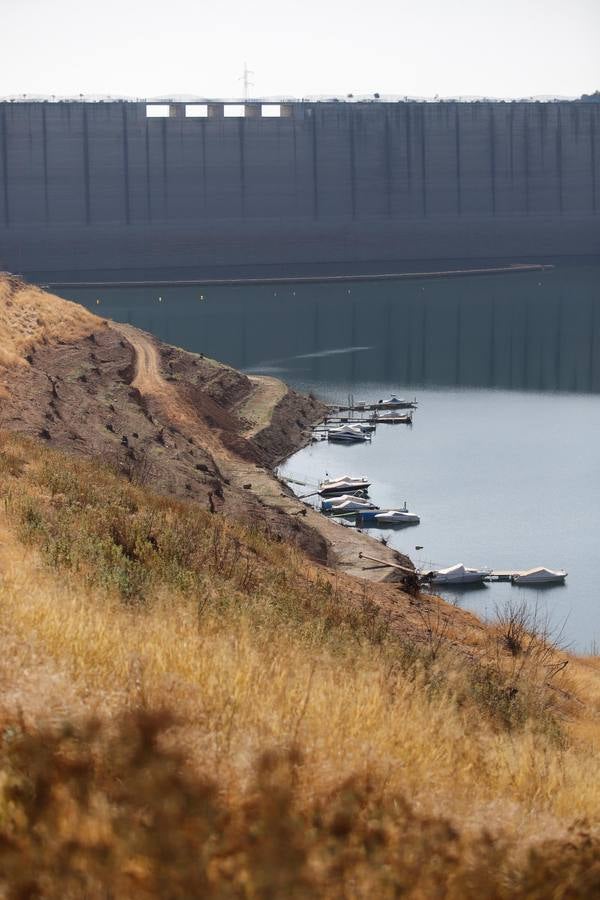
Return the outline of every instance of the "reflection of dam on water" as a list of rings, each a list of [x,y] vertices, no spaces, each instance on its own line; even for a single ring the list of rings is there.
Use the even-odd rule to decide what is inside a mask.
[[[138,325],[168,341],[204,353],[239,367],[272,373],[299,384],[349,384],[384,382],[407,386],[429,385],[590,392],[600,392],[600,269],[592,267],[559,267],[549,272],[476,279],[398,283],[371,283],[357,286],[323,284],[273,288],[265,286],[215,288],[207,294],[208,303],[200,303],[198,288],[161,288],[162,304],[154,293],[140,289],[112,289],[102,294],[102,313]],[[69,294],[93,307],[98,292],[80,290]]]

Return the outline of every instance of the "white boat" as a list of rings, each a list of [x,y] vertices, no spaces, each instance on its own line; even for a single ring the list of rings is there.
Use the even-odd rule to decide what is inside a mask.
[[[343,507],[344,511],[359,510],[380,509],[371,500],[359,496],[343,494],[344,495],[322,500],[321,510],[334,512],[338,511]]]
[[[366,505],[357,503],[354,498],[352,498],[343,502],[324,509],[324,511],[330,513],[331,515],[360,514],[366,511],[372,511],[380,509],[376,505],[369,502]]]
[[[513,574],[511,581],[514,584],[525,585],[549,584],[554,583],[563,583],[568,573],[563,570],[551,570],[544,567],[537,567],[529,570]]]
[[[386,510],[375,514],[374,519],[375,524],[385,525],[420,524],[420,517],[416,514],[412,513],[407,510]]]
[[[357,524],[367,527],[418,524],[421,518],[416,514],[409,511],[405,502],[403,509],[397,510],[390,509],[386,510],[377,510],[361,512],[357,512]]]
[[[347,475],[343,475],[336,478],[322,481],[319,485],[319,493],[324,496],[329,495],[349,494],[359,491],[367,491],[371,483],[366,477],[354,477]]]
[[[408,401],[402,398],[398,398],[396,395],[392,395],[388,400],[379,400],[377,406],[390,409],[412,409],[416,408],[416,400],[412,401]]]
[[[468,584],[481,583],[491,574],[491,570],[465,567],[462,563],[446,568],[440,569],[432,573],[431,584]]]
[[[364,442],[370,439],[370,435],[363,430],[360,426],[347,424],[328,430],[327,437],[329,441],[349,443],[353,443]]]

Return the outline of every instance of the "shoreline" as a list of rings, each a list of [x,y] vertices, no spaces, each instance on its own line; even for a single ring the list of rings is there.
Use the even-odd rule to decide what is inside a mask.
[[[276,470],[280,465],[312,442],[312,425],[293,444],[286,453],[274,459],[265,471],[267,476],[264,484],[255,468],[252,481],[252,491],[259,500],[267,505],[280,506],[285,498],[289,516],[302,516],[305,524],[326,541],[329,549],[328,559],[324,564],[329,568],[370,582],[387,583],[398,581],[398,572],[393,566],[399,564],[415,568],[411,559],[397,550],[381,543],[377,538],[354,528],[348,528],[332,520],[301,500],[278,474]],[[305,395],[300,394],[284,382],[280,382],[286,386],[286,394],[271,408],[270,423],[263,429],[263,433],[285,425],[285,420],[281,423],[275,422],[275,411],[288,398],[303,399]],[[374,551],[391,566],[378,568],[366,567],[359,553],[367,553]],[[280,491],[276,498],[268,488],[275,484]],[[250,480],[251,472],[245,467],[245,476]]]

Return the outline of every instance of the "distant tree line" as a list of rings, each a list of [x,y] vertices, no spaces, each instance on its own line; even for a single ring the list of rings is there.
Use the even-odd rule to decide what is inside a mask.
[[[580,99],[584,102],[591,102],[600,103],[600,90],[596,90],[593,94],[583,94]]]

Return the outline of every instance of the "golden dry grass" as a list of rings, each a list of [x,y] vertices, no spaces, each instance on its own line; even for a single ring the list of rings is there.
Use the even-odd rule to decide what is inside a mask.
[[[598,703],[600,674],[595,660],[570,660],[568,679],[562,672],[555,693],[527,680],[545,677],[537,671],[526,672],[518,683],[526,717],[506,728],[478,701],[466,657],[442,645],[428,659],[426,643],[410,660],[410,648],[365,620],[332,618],[345,597],[332,595],[327,582],[293,550],[198,511],[198,534],[205,535],[207,554],[219,539],[222,556],[217,566],[206,555],[194,579],[185,567],[167,572],[163,558],[143,549],[138,520],[150,521],[160,544],[163,516],[166,529],[177,527],[177,519],[196,512],[121,483],[116,477],[89,464],[60,458],[12,436],[3,438],[2,503],[0,518],[0,628],[13,652],[0,662],[4,718],[10,718],[20,708],[27,723],[80,719],[91,712],[109,718],[126,709],[171,707],[182,720],[171,736],[199,773],[218,776],[226,790],[241,789],[250,782],[256,758],[266,749],[284,751],[300,745],[304,759],[295,776],[305,802],[330,792],[341,780],[369,776],[383,797],[406,796],[421,815],[447,815],[467,833],[519,836],[523,844],[565,834],[574,821],[584,818],[594,827],[600,826],[600,776]],[[92,546],[98,503],[116,503],[110,533],[132,527],[130,558],[142,561],[151,576],[134,592],[122,572],[116,578],[102,538],[102,558]],[[13,661],[29,658],[24,677]],[[543,706],[526,699],[545,690]],[[232,540],[236,559],[222,549]],[[307,611],[305,606],[316,596],[319,604]],[[117,546],[123,547],[129,539],[120,534]],[[241,562],[252,559],[251,575]],[[107,569],[101,579],[94,567]],[[492,631],[487,639],[497,648]]]
[[[6,366],[25,363],[25,357],[32,346],[38,343],[60,339],[65,341],[75,339],[87,334],[101,326],[102,320],[88,312],[80,306],[47,293],[14,277],[0,274],[0,366]]]

